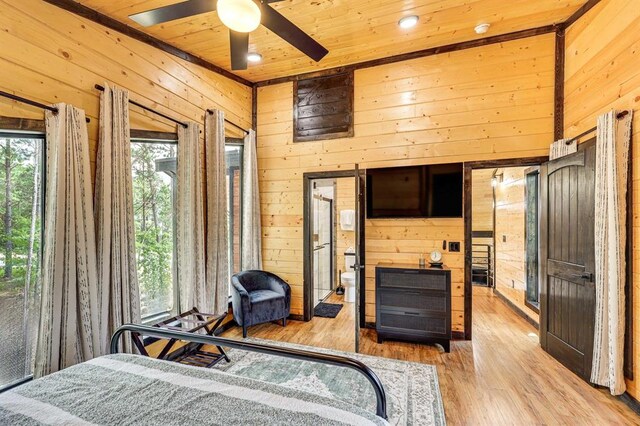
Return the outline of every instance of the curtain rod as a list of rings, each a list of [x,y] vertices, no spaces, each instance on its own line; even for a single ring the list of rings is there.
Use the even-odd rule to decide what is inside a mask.
[[[43,104],[23,97],[17,95],[2,91],[0,91],[0,96],[7,98],[26,104],[50,111],[54,114],[58,114],[59,111],[58,108]],[[85,117],[87,123],[91,122],[89,117]]]
[[[147,111],[155,114],[175,123],[182,126],[182,127],[187,128],[188,124],[173,118],[165,114],[153,109],[148,107],[133,100],[129,99],[129,103],[137,106]],[[99,91],[103,91],[106,89],[102,86],[97,83],[94,87]]]
[[[249,131],[229,120],[225,118],[224,121],[229,124],[241,130],[246,134],[249,134]],[[205,111],[209,114],[213,114],[214,112],[213,110],[209,109],[208,109]]]
[[[597,126],[585,131],[578,135],[566,141],[565,144],[568,145],[572,144],[575,141],[597,130]],[[629,114],[629,113],[628,109],[617,114],[616,117],[619,120],[623,118]]]
[[[156,110],[150,108],[133,100],[129,100],[130,103],[164,118],[182,126],[186,128],[188,125],[184,122],[180,121],[169,116]],[[236,127],[241,130],[247,134],[249,133],[247,130],[225,118],[225,122],[226,122]],[[103,91],[106,89],[102,86],[97,83],[94,87],[98,90]],[[213,110],[207,109],[207,113],[213,114]]]

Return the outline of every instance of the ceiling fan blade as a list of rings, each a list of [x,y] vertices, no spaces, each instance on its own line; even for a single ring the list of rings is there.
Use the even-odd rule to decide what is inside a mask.
[[[247,58],[249,42],[249,33],[243,33],[230,30],[230,41],[231,63],[232,70],[247,70]]]
[[[141,25],[146,27],[174,20],[209,12],[216,11],[217,0],[189,0],[183,2],[135,14],[128,17]]]
[[[261,24],[273,32],[305,54],[313,59],[317,62],[328,54],[328,50],[321,45],[299,28],[274,9],[267,4],[262,4],[262,17]]]

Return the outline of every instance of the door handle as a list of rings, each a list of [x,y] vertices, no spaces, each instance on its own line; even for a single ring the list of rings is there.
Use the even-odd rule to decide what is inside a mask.
[[[355,264],[351,266],[351,269],[355,270],[353,271],[358,271],[364,268],[364,265]]]

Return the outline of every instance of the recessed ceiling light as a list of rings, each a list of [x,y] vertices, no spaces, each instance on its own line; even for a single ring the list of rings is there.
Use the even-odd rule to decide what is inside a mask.
[[[409,16],[403,17],[398,23],[398,24],[401,28],[406,29],[411,28],[417,25],[419,18],[419,17],[415,15],[411,15]]]
[[[256,63],[261,61],[262,59],[262,55],[258,53],[248,53],[247,55],[247,59],[249,62]]]
[[[486,23],[482,23],[478,25],[477,25],[474,30],[478,35],[484,34],[489,30],[490,24]]]

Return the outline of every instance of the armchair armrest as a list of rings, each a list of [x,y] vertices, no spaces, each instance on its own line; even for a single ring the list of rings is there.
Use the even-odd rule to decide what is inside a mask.
[[[248,292],[246,290],[240,283],[236,276],[231,277],[231,291],[233,311],[234,317],[242,320],[243,314],[251,312],[251,305]]]

